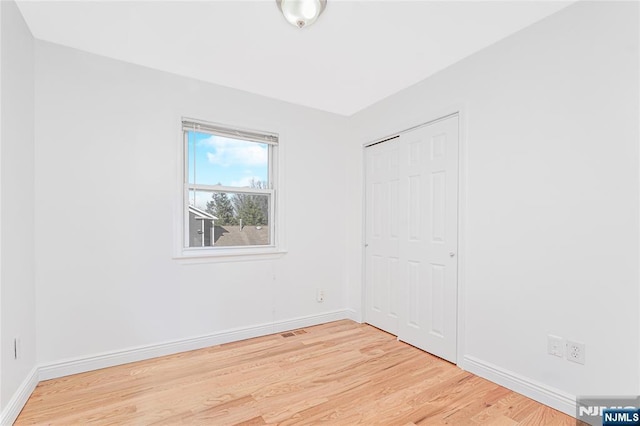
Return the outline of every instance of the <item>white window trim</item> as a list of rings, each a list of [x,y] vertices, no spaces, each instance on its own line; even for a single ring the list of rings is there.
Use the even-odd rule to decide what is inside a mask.
[[[270,151],[270,189],[260,189],[229,187],[217,185],[188,185],[185,181],[186,172],[185,167],[186,146],[182,124],[182,119],[193,120],[183,117],[178,121],[178,130],[176,156],[177,160],[176,191],[174,214],[174,250],[173,259],[187,264],[261,260],[278,258],[287,253],[285,244],[284,173],[282,165],[284,164],[284,142],[286,138],[281,131],[277,133],[279,138],[278,142]],[[272,198],[271,209],[270,231],[274,242],[268,246],[210,247],[203,248],[197,247],[186,248],[183,240],[189,232],[185,230],[188,205],[188,191],[187,186],[210,190],[252,193],[270,193]],[[243,129],[246,127],[229,124],[221,127]],[[256,128],[267,127],[259,124]]]

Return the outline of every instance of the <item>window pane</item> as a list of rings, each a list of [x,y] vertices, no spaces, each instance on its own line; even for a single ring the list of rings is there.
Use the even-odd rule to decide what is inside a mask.
[[[271,241],[269,218],[271,194],[252,194],[196,190],[189,190],[189,232],[188,247],[199,247],[222,246],[228,247],[270,245]]]
[[[187,132],[188,154],[188,164],[187,170],[188,176],[188,183],[195,183],[195,166],[194,168],[195,162],[195,134],[192,132]]]
[[[266,188],[268,184],[269,145],[267,144],[229,138],[198,132],[188,131],[188,169],[189,183],[209,185],[216,185]]]

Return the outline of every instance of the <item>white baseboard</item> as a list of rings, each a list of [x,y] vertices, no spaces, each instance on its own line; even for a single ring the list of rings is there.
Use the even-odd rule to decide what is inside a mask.
[[[576,397],[547,385],[540,383],[471,356],[465,356],[461,368],[472,373],[526,396],[536,401],[551,407],[573,417],[576,415]]]
[[[5,408],[0,414],[0,425],[4,426],[13,424],[38,383],[38,368],[34,367],[11,398]]]
[[[363,321],[360,314],[355,310],[353,309],[348,309],[344,312],[346,312],[348,317],[347,318],[355,322],[362,323],[363,323]]]
[[[134,362],[212,346],[271,334],[330,322],[345,319],[350,319],[350,314],[347,309],[330,312],[252,326],[228,330],[207,335],[115,351],[84,357],[76,358],[39,366],[39,380],[46,380]]]

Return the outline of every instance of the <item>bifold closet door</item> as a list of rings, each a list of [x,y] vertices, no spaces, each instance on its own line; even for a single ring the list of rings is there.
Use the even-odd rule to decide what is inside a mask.
[[[397,335],[399,339],[450,361],[456,362],[457,318],[457,232],[458,210],[458,116],[453,116],[401,134],[398,138],[366,148],[366,231],[365,318],[368,323]]]
[[[367,236],[365,278],[366,322],[397,336],[398,328],[398,315],[400,307],[400,261],[399,256],[400,244],[400,212],[401,206],[400,193],[400,138],[366,148],[365,158],[366,164],[366,232]]]

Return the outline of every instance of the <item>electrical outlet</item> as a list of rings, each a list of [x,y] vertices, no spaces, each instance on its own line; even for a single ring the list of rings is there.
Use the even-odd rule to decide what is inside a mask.
[[[317,302],[320,303],[324,302],[324,296],[325,298],[324,290],[320,289],[317,289],[316,298]]]
[[[586,344],[572,341],[567,341],[567,360],[581,364],[585,364],[586,350],[585,345]]]
[[[565,355],[565,340],[561,337],[556,336],[552,335],[548,335],[548,354],[563,358]]]

